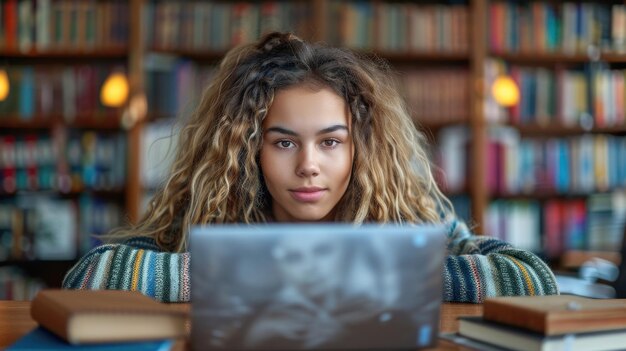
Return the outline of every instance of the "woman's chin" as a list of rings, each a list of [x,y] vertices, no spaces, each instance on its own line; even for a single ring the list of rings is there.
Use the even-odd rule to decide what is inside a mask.
[[[329,211],[313,211],[309,210],[307,211],[303,211],[299,213],[292,213],[291,216],[293,218],[292,222],[321,222],[332,221],[332,217]]]

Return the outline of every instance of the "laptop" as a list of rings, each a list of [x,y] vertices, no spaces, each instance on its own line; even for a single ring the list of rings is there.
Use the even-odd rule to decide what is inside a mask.
[[[320,350],[415,349],[434,346],[438,333],[440,304],[442,299],[442,272],[445,254],[446,228],[442,226],[408,225],[293,224],[260,224],[256,225],[218,225],[193,227],[190,232],[192,320],[191,345],[193,350]]]

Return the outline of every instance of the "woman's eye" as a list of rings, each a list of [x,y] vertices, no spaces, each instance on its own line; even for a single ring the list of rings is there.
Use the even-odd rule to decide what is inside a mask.
[[[328,139],[323,141],[323,146],[333,148],[331,147],[335,147],[340,142],[334,139]]]
[[[285,140],[281,140],[277,142],[276,141],[276,145],[280,147],[281,148],[290,148],[294,146],[294,145],[291,141]]]

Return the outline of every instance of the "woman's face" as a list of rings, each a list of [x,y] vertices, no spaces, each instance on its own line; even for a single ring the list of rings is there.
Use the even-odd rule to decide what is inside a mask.
[[[263,123],[263,143],[260,156],[261,168],[267,188],[272,198],[272,212],[276,220],[292,222],[332,220],[336,206],[346,191],[350,180],[354,153],[348,108],[344,100],[328,88],[314,89],[305,84],[278,91]]]

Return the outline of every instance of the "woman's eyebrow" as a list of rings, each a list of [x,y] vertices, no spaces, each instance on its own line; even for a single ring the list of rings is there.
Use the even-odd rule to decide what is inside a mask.
[[[297,136],[299,135],[295,132],[291,130],[285,128],[279,127],[271,127],[267,129],[266,128],[265,133],[275,132],[288,135]]]
[[[316,133],[318,134],[316,135],[320,135],[334,132],[340,130],[344,130],[347,132],[349,131],[347,126],[345,125],[334,125],[323,129]]]
[[[265,133],[275,132],[287,135],[295,136],[299,136],[299,134],[294,131],[281,127],[271,127],[267,129],[266,128]],[[316,133],[316,135],[320,135],[334,132],[339,130],[343,130],[348,131],[348,127],[345,125],[334,125],[329,127],[322,129]]]

